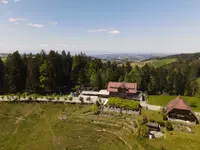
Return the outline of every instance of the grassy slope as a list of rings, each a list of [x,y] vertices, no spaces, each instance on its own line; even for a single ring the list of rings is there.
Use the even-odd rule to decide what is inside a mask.
[[[174,58],[170,58],[172,59],[160,59],[162,60],[153,59],[147,62],[152,65],[156,68],[161,67],[161,66],[169,64],[176,61],[176,59]]]
[[[69,116],[73,118],[73,115],[80,114],[81,111],[84,111],[85,108],[80,108],[77,106],[72,107],[61,104],[56,105],[50,104],[6,104],[0,103],[0,129],[1,133],[0,140],[0,149],[18,149],[22,150],[33,149],[63,149],[67,148],[72,149],[80,148],[89,150],[100,149],[121,149],[125,147],[124,143],[115,136],[111,134],[104,132],[99,132],[95,130],[95,126],[91,124],[73,123],[74,120],[67,122],[60,121],[58,118],[61,114],[65,112]],[[75,112],[72,116],[71,112]],[[23,120],[19,118],[23,116]]]
[[[192,133],[178,132],[177,131],[169,132],[167,133],[166,138],[163,139],[147,140],[143,143],[147,143],[154,147],[159,148],[162,146],[166,149],[173,150],[198,150],[200,146],[200,125],[193,127],[195,132],[193,135]]]
[[[176,59],[174,58],[168,58],[166,59],[159,59],[161,60],[156,59],[152,59],[147,61],[135,63],[132,63],[132,67],[135,67],[137,64],[139,67],[143,67],[145,64],[149,64],[155,67],[156,68],[161,67],[161,66],[169,64],[176,61]]]
[[[148,100],[149,104],[157,105],[162,106],[168,105],[167,104],[167,103],[175,98],[176,98],[176,96],[162,95],[155,95],[153,96],[149,96]],[[195,101],[197,105],[197,107],[192,107],[193,110],[196,111],[200,112],[200,98],[196,97],[182,96],[181,96],[189,105],[190,101]]]
[[[194,126],[195,134],[179,132],[167,132],[167,139],[143,140],[138,141],[133,135],[133,133],[129,134],[128,127],[133,129],[132,120],[141,120],[142,116],[125,115],[111,116],[96,116],[83,113],[92,106],[69,105],[57,104],[14,104],[0,103],[0,129],[1,133],[0,140],[0,149],[26,150],[28,149],[32,150],[55,149],[64,149],[68,148],[70,150],[80,149],[85,150],[124,150],[129,149],[126,143],[127,143],[135,150],[160,150],[162,146],[166,149],[189,150],[189,149],[198,150],[200,146],[200,126]],[[156,112],[156,114],[152,111],[143,111],[143,115],[161,120],[162,115]],[[62,121],[57,118],[62,115],[67,115],[67,121]],[[101,122],[105,124],[96,124],[93,122]],[[115,124],[110,128],[109,124]],[[23,119],[19,119],[23,117]]]

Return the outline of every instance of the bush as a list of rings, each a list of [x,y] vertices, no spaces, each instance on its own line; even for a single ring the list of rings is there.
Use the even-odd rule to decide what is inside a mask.
[[[38,95],[36,94],[34,94],[33,97],[34,100],[37,100],[38,99]]]
[[[90,109],[91,112],[95,112],[98,111],[98,106],[95,104],[94,103]]]
[[[28,99],[28,101],[32,101],[33,100],[31,96],[29,96]]]
[[[148,120],[147,116],[144,115],[142,120],[142,124],[146,124],[148,121]]]
[[[149,132],[149,128],[145,125],[141,125],[139,128],[138,133],[138,138],[141,139],[145,137],[147,137],[147,136]]]
[[[69,100],[72,101],[73,99],[73,97],[69,96]]]
[[[128,100],[119,98],[109,98],[107,105],[110,107],[116,107],[126,109],[133,110],[137,110],[139,107],[139,103],[132,100]]]
[[[163,115],[163,120],[166,120],[164,121],[168,120],[168,119],[166,114]]]
[[[166,126],[166,127],[168,131],[172,131],[173,130],[173,126],[171,122],[167,121]]]
[[[86,101],[87,99],[87,101],[91,101],[91,97],[89,97],[91,96],[87,97]]]
[[[157,121],[157,122],[161,127],[165,127],[165,122],[163,121]]]
[[[82,102],[80,103],[84,103],[83,97],[79,97],[79,100]]]

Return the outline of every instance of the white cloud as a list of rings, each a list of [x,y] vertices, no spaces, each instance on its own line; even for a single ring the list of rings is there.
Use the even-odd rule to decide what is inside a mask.
[[[55,21],[52,22],[51,22],[48,24],[56,25],[59,23]]]
[[[14,2],[19,2],[23,0],[21,0],[14,0]]]
[[[108,32],[111,34],[120,34],[120,31],[118,30],[113,30]]]
[[[28,26],[36,27],[37,28],[41,28],[45,26],[42,24],[35,24],[29,23]]]
[[[108,29],[95,29],[91,30],[88,30],[88,32],[106,32],[110,30]]]
[[[110,28],[108,29],[98,29],[88,30],[88,32],[106,32],[112,34],[120,34],[120,31],[118,30],[112,29],[114,28]]]
[[[25,19],[23,18],[9,18],[8,21],[10,22],[14,22],[23,21]]]
[[[8,0],[0,0],[1,3],[6,4],[8,3]]]

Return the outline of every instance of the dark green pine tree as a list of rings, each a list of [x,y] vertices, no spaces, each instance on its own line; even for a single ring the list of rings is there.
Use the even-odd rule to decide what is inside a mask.
[[[4,64],[0,56],[0,94],[4,93],[3,92],[4,82]]]
[[[26,80],[26,66],[17,50],[16,52],[15,51],[12,55],[11,53],[7,58],[5,65],[5,73],[6,87],[6,91],[10,93],[14,93],[23,92],[25,90]]]

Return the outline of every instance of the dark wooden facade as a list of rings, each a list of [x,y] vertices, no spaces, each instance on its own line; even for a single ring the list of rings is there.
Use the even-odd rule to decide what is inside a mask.
[[[199,123],[198,120],[198,118],[191,108],[182,98],[178,96],[178,97],[173,100],[169,102],[166,108],[166,113],[169,119],[178,119],[180,120],[194,122]]]
[[[188,121],[197,122],[195,121],[199,122],[198,121],[195,115],[189,110],[174,109],[168,113],[168,118],[176,119],[185,120],[183,121]]]

